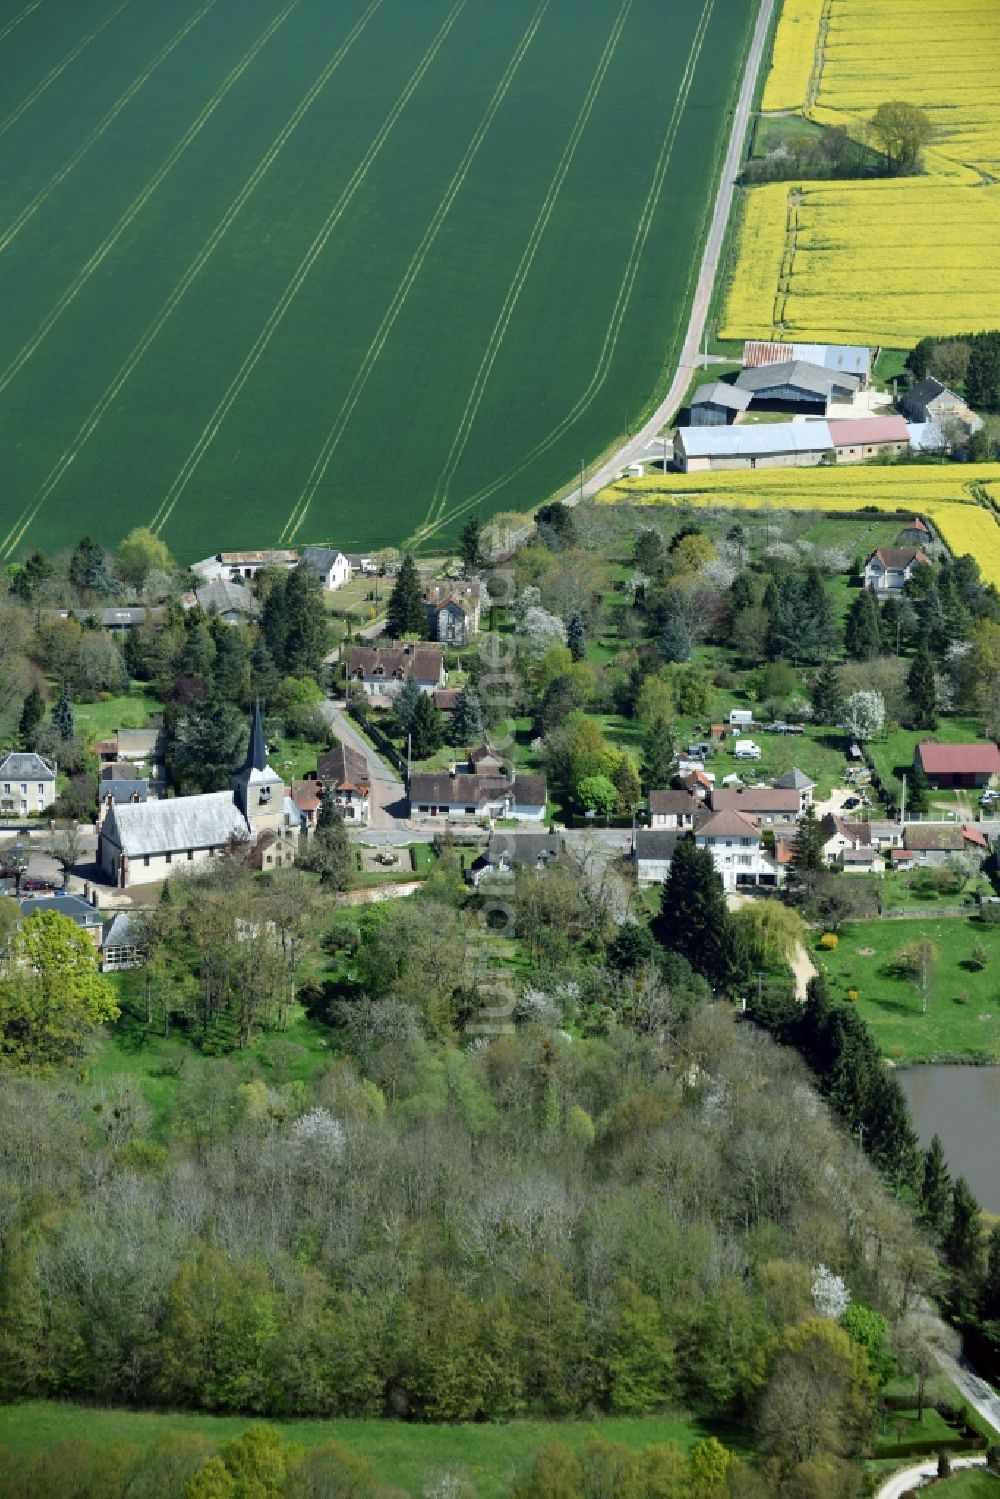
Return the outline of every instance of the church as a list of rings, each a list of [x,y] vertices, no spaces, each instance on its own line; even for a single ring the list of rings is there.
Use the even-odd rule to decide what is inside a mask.
[[[300,813],[288,796],[280,776],[269,765],[259,704],[255,707],[246,761],[231,777],[231,789],[227,791],[112,806],[100,828],[96,862],[105,880],[121,888],[164,880],[178,868],[196,867],[224,853],[234,842],[250,845],[255,853],[265,848],[282,851],[257,861],[263,865],[291,861],[298,838]]]

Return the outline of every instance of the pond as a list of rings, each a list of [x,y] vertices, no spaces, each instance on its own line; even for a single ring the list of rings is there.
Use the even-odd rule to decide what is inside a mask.
[[[992,1213],[1000,1213],[1000,1150],[998,1146],[998,1126],[1000,1122],[1000,1067],[940,1065],[934,1064],[900,1070],[898,1077],[909,1102],[921,1146],[926,1148],[934,1134],[940,1136],[953,1178],[963,1174],[983,1208]]]

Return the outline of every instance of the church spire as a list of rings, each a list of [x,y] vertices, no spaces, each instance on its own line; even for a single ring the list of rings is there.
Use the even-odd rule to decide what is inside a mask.
[[[267,768],[267,747],[265,741],[259,698],[255,704],[247,755],[244,769],[262,771]]]

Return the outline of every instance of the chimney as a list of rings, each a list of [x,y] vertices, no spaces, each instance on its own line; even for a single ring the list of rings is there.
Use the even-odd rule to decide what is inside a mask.
[[[99,889],[95,886],[90,887],[89,902],[95,910],[99,909]]]
[[[89,881],[84,881],[83,888],[83,899],[88,902],[90,901],[90,895],[91,887]]]

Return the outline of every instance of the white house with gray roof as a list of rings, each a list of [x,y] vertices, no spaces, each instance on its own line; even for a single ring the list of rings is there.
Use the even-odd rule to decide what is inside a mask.
[[[57,764],[34,752],[11,752],[0,764],[0,815],[22,817],[47,810],[55,802]]]
[[[310,567],[316,572],[325,591],[334,591],[349,582],[351,575],[351,564],[347,556],[337,548],[324,546],[306,546],[301,553],[301,562]]]
[[[189,869],[225,852],[234,842],[253,845],[265,834],[298,836],[298,812],[287,800],[281,777],[269,766],[259,705],[255,710],[246,761],[231,778],[230,790],[142,803],[115,805],[109,809],[99,832],[97,863],[107,881],[122,887],[164,880],[179,867]]]

